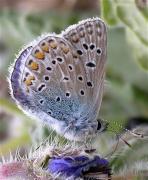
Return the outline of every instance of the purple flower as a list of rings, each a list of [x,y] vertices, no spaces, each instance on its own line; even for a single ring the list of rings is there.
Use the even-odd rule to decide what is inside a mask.
[[[86,156],[77,156],[73,157],[73,156],[71,157],[55,157],[50,160],[48,164],[48,171],[53,174],[59,174],[67,177],[71,177],[72,176],[76,178],[79,177],[83,177],[81,176],[86,175],[89,173],[96,173],[101,172],[107,174],[109,174],[109,164],[107,160],[99,157],[100,156],[95,156],[90,158]]]

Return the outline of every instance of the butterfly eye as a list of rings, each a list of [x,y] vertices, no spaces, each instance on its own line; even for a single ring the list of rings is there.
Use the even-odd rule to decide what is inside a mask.
[[[108,126],[108,123],[105,121],[101,119],[97,119],[97,130],[98,132],[102,132],[106,130]]]
[[[101,122],[98,120],[97,129],[98,130],[100,130],[102,126]]]

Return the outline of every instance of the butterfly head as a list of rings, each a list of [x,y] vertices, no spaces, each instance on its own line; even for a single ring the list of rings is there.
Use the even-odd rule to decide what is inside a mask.
[[[108,124],[109,123],[101,119],[97,119],[97,132],[98,134],[107,130]]]
[[[67,139],[77,141],[84,141],[88,139],[91,139],[97,137],[97,135],[100,135],[100,133],[104,132],[107,128],[108,127],[108,123],[105,121],[101,119],[99,119],[92,121],[87,121],[88,122],[86,123],[84,123],[85,121],[86,122],[86,118],[83,123],[83,120],[82,122],[82,119],[76,119],[76,120],[71,122],[68,126],[63,124],[63,126],[59,133],[64,135]],[[59,130],[58,128],[57,131]],[[65,132],[64,130],[65,128]]]

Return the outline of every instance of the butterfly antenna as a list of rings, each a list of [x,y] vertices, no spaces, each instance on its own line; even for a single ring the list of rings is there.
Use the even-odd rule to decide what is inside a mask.
[[[134,137],[143,139],[144,137],[148,137],[148,135],[140,133],[138,133],[123,127],[121,124],[120,127],[122,127],[124,131],[128,133]],[[117,132],[110,129],[111,130],[107,130],[110,131],[116,134],[117,138],[118,138],[118,141],[117,146],[118,146],[120,138],[128,147],[132,148],[132,145],[127,142],[122,136],[121,138],[121,134],[119,135],[117,135],[118,133]],[[117,147],[116,147],[112,154],[114,153],[117,148]]]
[[[142,138],[146,137],[148,135],[146,135],[139,133],[134,132],[131,130],[124,128],[125,131],[128,132],[135,137]]]
[[[148,136],[148,135],[145,135],[141,133],[134,132],[131,130],[124,128],[124,130],[133,136],[139,138],[143,139],[144,137]],[[120,138],[125,144],[131,148],[132,148],[132,145],[130,144],[124,139],[120,136]]]
[[[122,140],[128,147],[132,148],[132,145],[125,140],[121,135],[122,135],[120,132],[120,134],[115,131],[114,131],[110,129],[107,130],[111,132],[113,132],[116,136],[117,138],[117,142],[113,151],[106,155],[105,157],[110,157],[114,154],[118,147],[120,140]],[[136,133],[125,128],[123,128],[125,131],[131,134],[135,137],[138,137],[142,138],[145,136],[143,134],[137,133]]]
[[[126,140],[121,137],[120,138],[128,147],[132,148],[132,145],[127,142]]]
[[[117,138],[117,142],[113,151],[106,155],[105,158],[107,157],[111,157],[116,151],[118,147],[118,146],[121,139],[128,147],[132,148],[132,145],[128,143],[125,139],[121,137],[121,133],[120,135],[116,134],[116,132],[112,131],[111,132],[115,133]]]
[[[115,147],[113,151],[105,156],[106,157],[108,157],[109,155],[109,157],[113,155],[117,149],[117,148],[119,144],[119,140],[121,139],[128,147],[132,148],[132,145],[122,137],[121,138],[121,134],[119,135],[117,135],[115,131],[109,130],[110,131],[116,134],[116,136],[118,140],[118,142],[117,142]],[[146,135],[139,133],[134,132],[128,129],[124,128],[125,131],[129,133],[133,136],[135,137],[142,138],[146,137],[148,135]]]

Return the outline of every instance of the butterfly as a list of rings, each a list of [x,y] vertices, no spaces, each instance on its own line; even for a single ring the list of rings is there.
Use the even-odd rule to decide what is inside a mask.
[[[105,74],[107,39],[106,26],[102,20],[98,18],[91,18],[89,19],[83,20],[76,24],[69,27],[60,34],[47,34],[39,38],[24,48],[19,54],[11,68],[10,79],[10,83],[11,93],[17,104],[24,112],[32,116],[41,120],[58,133],[71,140],[79,141],[83,141],[86,139],[94,137],[106,128],[106,122],[97,119],[101,104],[103,94]]]

